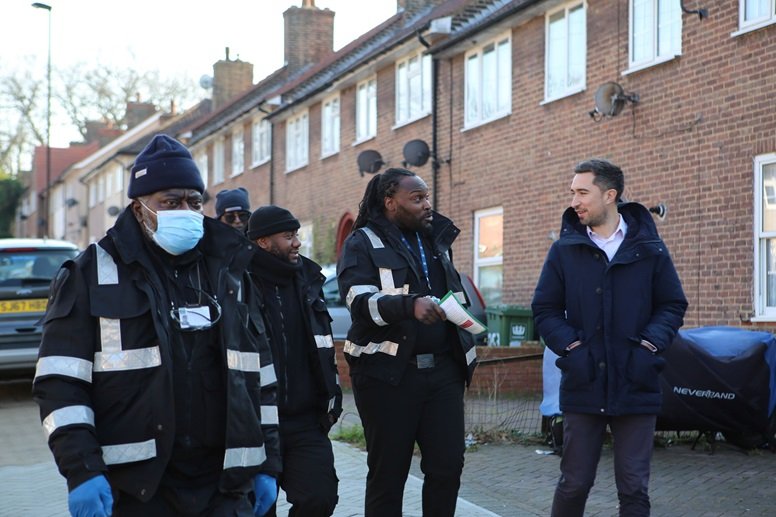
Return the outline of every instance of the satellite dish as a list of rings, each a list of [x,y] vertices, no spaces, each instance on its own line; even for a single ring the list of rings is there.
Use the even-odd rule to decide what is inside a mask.
[[[208,75],[202,75],[199,80],[199,84],[203,89],[208,90],[212,88],[213,84],[213,77]]]
[[[358,154],[357,161],[360,175],[362,176],[366,173],[375,174],[385,163],[378,151],[372,150],[365,150]]]
[[[615,116],[621,112],[626,102],[636,103],[640,100],[638,94],[626,94],[620,84],[613,82],[607,82],[600,86],[595,93],[595,111],[604,116]]]
[[[119,214],[121,210],[118,206],[113,205],[109,207],[108,206],[107,211],[108,215],[112,216],[113,217],[117,216]]]
[[[424,140],[416,139],[406,143],[403,149],[403,155],[406,163],[415,166],[422,166],[426,164],[430,155],[430,151],[428,145]]]

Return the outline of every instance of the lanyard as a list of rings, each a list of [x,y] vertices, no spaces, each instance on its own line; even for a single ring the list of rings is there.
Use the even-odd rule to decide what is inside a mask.
[[[431,291],[431,287],[429,271],[428,265],[423,245],[420,238],[419,233],[416,232],[416,235],[420,257],[420,261],[429,291]],[[405,237],[402,232],[400,235],[402,241],[412,256],[417,257],[413,249]]]

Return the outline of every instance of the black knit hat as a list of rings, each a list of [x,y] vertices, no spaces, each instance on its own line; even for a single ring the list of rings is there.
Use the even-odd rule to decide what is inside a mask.
[[[249,193],[244,187],[239,187],[231,190],[227,189],[222,190],[216,194],[216,205],[215,209],[216,213],[216,218],[219,218],[226,213],[236,211],[250,211]]]
[[[133,199],[163,190],[174,188],[193,189],[204,193],[204,183],[199,170],[189,151],[178,141],[164,134],[156,134],[136,158],[131,170],[128,192],[128,197]]]
[[[252,240],[282,232],[298,230],[300,227],[300,223],[289,210],[273,205],[267,205],[259,208],[253,212],[249,220],[248,228],[246,235]]]

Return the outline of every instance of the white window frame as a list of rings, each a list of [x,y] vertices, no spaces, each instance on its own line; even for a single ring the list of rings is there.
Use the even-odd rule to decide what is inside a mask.
[[[544,103],[549,102],[581,92],[586,89],[586,71],[587,49],[586,27],[587,7],[586,1],[578,0],[547,12],[545,16],[545,78]],[[564,86],[556,91],[550,91],[553,78],[551,68],[551,57],[555,52],[559,52],[559,56],[563,61],[564,69],[562,80]],[[582,12],[582,31],[578,41],[572,37],[569,20],[570,13],[580,8]],[[563,13],[559,28],[564,38],[562,42],[554,42],[551,38],[551,19],[560,13]],[[575,83],[571,81],[572,59],[581,46],[581,75]]]
[[[765,209],[771,209],[769,202],[763,203],[763,166],[776,164],[776,153],[772,153],[755,157],[754,162],[754,222],[753,226],[754,254],[753,282],[754,290],[754,316],[751,321],[776,321],[776,306],[767,307],[767,282],[766,249],[764,245],[764,240],[776,238],[776,231],[766,233],[762,229],[762,222]]]
[[[739,0],[739,29],[730,35],[733,37],[766,27],[776,23],[776,0],[765,0],[766,5],[766,14],[760,16],[756,18],[746,19],[746,8],[747,0]]]
[[[629,25],[628,56],[629,68],[622,74],[625,75],[672,60],[681,55],[682,43],[682,12],[679,0],[629,0]],[[645,22],[643,37],[636,33],[637,15],[636,3],[645,4],[651,18]],[[647,41],[651,47],[650,56],[638,60],[634,55],[636,47],[634,41],[638,37],[651,39]],[[660,48],[661,36],[673,28],[677,31],[677,40],[667,49]],[[671,10],[675,18],[669,20],[661,26],[659,8],[661,4]],[[671,11],[666,15],[671,17]]]
[[[507,116],[511,114],[512,96],[512,35],[510,30],[467,52],[464,59],[465,92],[464,99],[464,129],[476,127]],[[493,47],[495,72],[495,84],[488,92],[484,91],[484,58],[486,51],[489,47]],[[492,113],[484,114],[485,99],[495,99],[496,104]],[[475,69],[478,76],[469,77]],[[476,114],[472,114],[471,106],[476,110]],[[474,69],[470,68],[470,63],[474,63]],[[472,91],[475,84],[477,91]]]
[[[232,166],[231,177],[240,176],[245,170],[244,134],[242,127],[241,127],[232,133],[232,150],[231,154],[232,160]]]
[[[321,158],[325,158],[332,155],[337,154],[340,150],[340,107],[341,105],[339,92],[338,93],[324,100],[321,104]]]
[[[208,157],[206,152],[199,152],[195,157],[195,161],[200,172],[205,188],[209,187],[208,186]]]
[[[357,144],[375,137],[377,133],[377,77],[375,75],[357,84],[355,93],[356,97],[355,123],[356,143]]]
[[[224,137],[220,137],[215,140],[213,150],[213,185],[217,185],[224,182],[225,177],[224,174],[225,163],[224,148]]]
[[[271,123],[265,118],[253,121],[251,134],[252,142],[252,167],[256,167],[265,163],[271,159]]]
[[[419,51],[397,62],[395,68],[395,127],[411,123],[429,115],[432,108],[432,56]]]
[[[286,173],[306,166],[309,162],[309,114],[306,109],[305,111],[294,116],[286,120]]]
[[[473,277],[475,285],[480,286],[480,268],[485,267],[502,265],[502,282],[503,280],[503,254],[499,257],[495,257],[479,258],[480,222],[482,218],[498,215],[502,215],[502,226],[503,224],[503,207],[494,207],[485,209],[474,211],[474,218],[473,261]]]

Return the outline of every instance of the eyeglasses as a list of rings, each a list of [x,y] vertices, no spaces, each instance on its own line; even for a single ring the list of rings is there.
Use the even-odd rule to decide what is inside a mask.
[[[208,329],[215,325],[220,319],[222,314],[221,306],[216,299],[203,290],[192,287],[191,288],[205,295],[207,305],[178,307],[177,309],[173,306],[170,310],[170,315],[171,319],[175,324],[178,330],[182,332],[194,332]]]
[[[238,218],[242,223],[248,222],[250,216],[250,212],[244,211],[240,211],[238,212],[231,212],[225,213],[222,217],[225,222],[230,224],[235,222]]]

